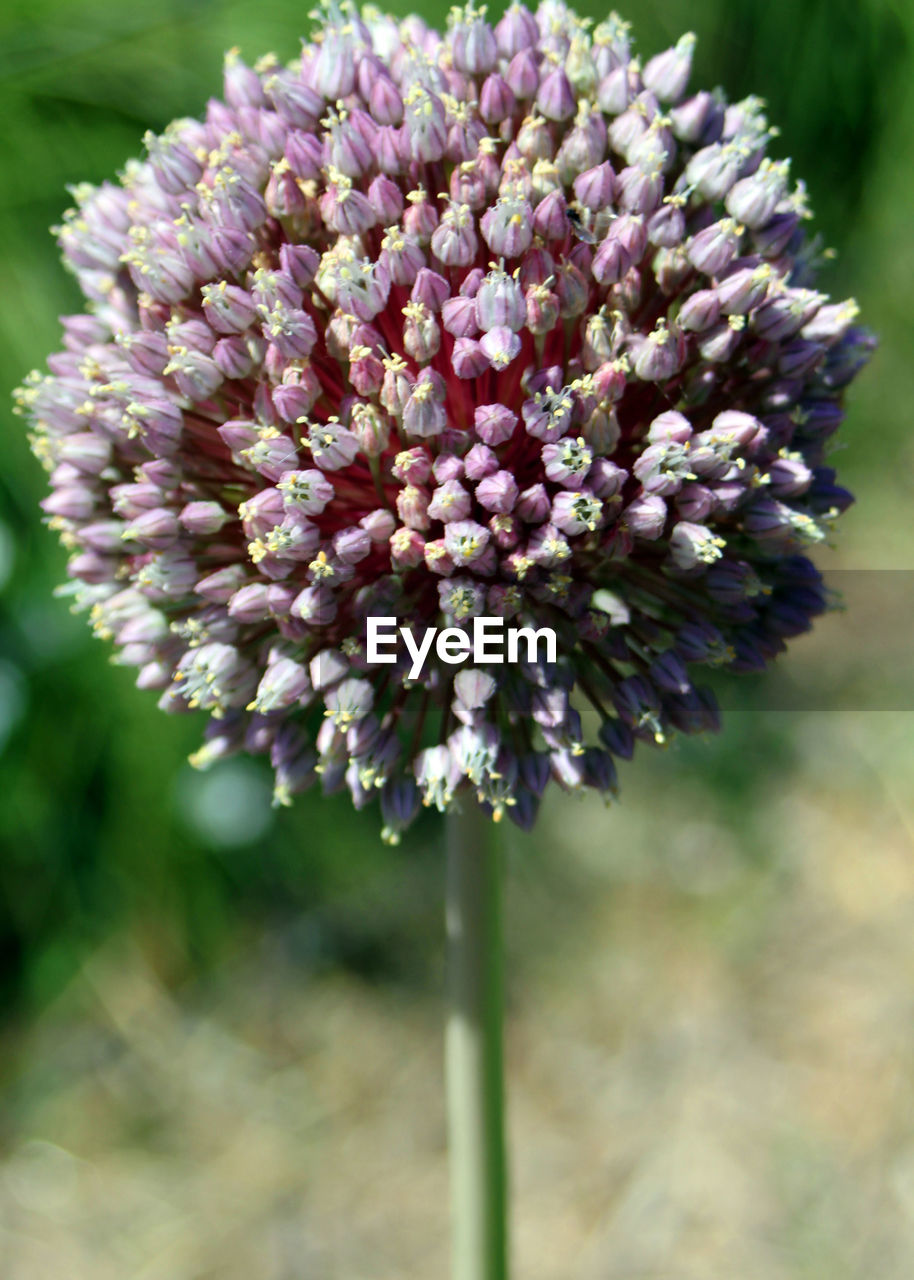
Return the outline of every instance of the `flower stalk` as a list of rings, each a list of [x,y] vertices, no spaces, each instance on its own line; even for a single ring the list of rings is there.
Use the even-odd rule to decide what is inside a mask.
[[[503,1002],[500,848],[490,821],[477,804],[469,802],[447,817],[447,873],[446,910],[449,1012],[446,1033],[446,1063],[453,1241],[453,1280],[508,1280],[502,1036]]]

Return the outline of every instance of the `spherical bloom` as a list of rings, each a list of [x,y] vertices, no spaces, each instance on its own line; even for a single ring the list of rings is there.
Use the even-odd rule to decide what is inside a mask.
[[[386,835],[394,840],[423,803],[445,810],[470,791],[493,813],[530,826],[550,777],[562,788],[615,790],[615,760],[645,741],[716,727],[714,700],[691,680],[699,667],[761,668],[825,606],[822,582],[806,554],[850,501],[824,457],[842,415],[842,393],[872,348],[852,302],[832,304],[818,288],[804,189],[765,151],[772,135],[757,98],[727,105],[719,93],[687,95],[693,38],[641,64],[631,56],[627,26],[614,16],[593,29],[557,0],[546,0],[534,15],[517,3],[493,26],[472,6],[454,11],[443,37],[421,22],[334,6],[295,62],[226,60],[224,99],[166,129],[116,182],[78,189],[58,239],[87,301],[87,313],[64,319],[64,348],[20,393],[53,488],[44,509],[69,550],[72,597],[169,712],[202,707],[211,717],[198,765],[241,750],[270,754],[280,803],[312,784],[349,791],[359,807],[380,796]],[[420,636],[428,626],[466,634],[480,616],[557,634],[556,657],[456,667],[433,650],[417,675],[403,645],[392,664],[368,661],[368,618],[393,617]]]

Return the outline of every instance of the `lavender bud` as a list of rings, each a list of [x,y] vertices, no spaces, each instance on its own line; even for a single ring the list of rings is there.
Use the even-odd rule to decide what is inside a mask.
[[[518,420],[516,415],[504,405],[498,404],[478,405],[474,411],[474,426],[479,439],[487,445],[494,448],[510,439],[514,433]]]
[[[647,88],[653,91],[661,102],[677,102],[685,92],[690,74],[696,38],[691,32],[681,38],[674,47],[650,59],[644,68],[643,79]]]
[[[476,490],[477,501],[487,510],[498,513],[507,513],[512,511],[518,497],[518,488],[516,482],[510,472],[505,470],[499,470],[481,480]]]
[[[428,509],[430,519],[447,522],[466,520],[470,515],[472,503],[469,494],[457,479],[449,479],[434,490]]]
[[[666,522],[666,505],[663,499],[656,495],[644,495],[633,500],[625,509],[623,518],[625,525],[636,537],[646,540],[655,540],[661,536]]]

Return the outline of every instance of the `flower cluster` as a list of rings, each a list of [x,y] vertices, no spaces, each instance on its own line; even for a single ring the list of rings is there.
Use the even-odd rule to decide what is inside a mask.
[[[280,803],[318,780],[327,793],[347,787],[358,807],[379,796],[387,838],[395,839],[424,802],[447,810],[464,791],[528,828],[548,782],[614,792],[616,760],[644,741],[716,726],[714,701],[691,681],[694,667],[761,668],[826,605],[820,577],[805,554],[851,500],[824,461],[845,388],[872,348],[852,302],[833,304],[814,287],[819,250],[805,235],[806,195],[765,149],[772,135],[758,98],[728,105],[719,91],[687,94],[694,37],[643,63],[632,57],[627,26],[614,15],[593,29],[558,0],[545,0],[535,14],[515,3],[494,26],[472,5],[452,11],[447,32],[334,3],[296,61],[226,59],[224,99],[146,139],[146,159],[129,162],[119,182],[78,189],[58,236],[89,307],[64,321],[65,347],[19,393],[53,488],[43,507],[71,553],[69,592],[167,711],[202,708],[211,714],[198,765],[240,750],[270,754]],[[460,669],[433,663],[421,678],[365,660],[365,619],[372,614],[458,628],[481,614],[557,631],[558,661]]]

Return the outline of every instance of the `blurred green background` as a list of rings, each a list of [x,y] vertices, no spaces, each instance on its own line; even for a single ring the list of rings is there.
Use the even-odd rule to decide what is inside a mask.
[[[914,621],[912,509],[914,368],[914,5],[907,0],[638,0],[629,16],[646,55],[692,28],[700,36],[693,84],[764,96],[781,134],[774,148],[806,179],[824,241],[838,251],[824,285],[836,296],[855,295],[882,348],[853,392],[839,468],[858,498],[824,560],[843,575],[850,607],[797,645],[775,689],[819,684],[818,711],[776,712],[770,686],[754,681],[728,688],[724,734],[640,759],[622,773],[622,803],[607,814],[589,801],[551,800],[537,836],[509,840],[518,1113],[544,1143],[519,1155],[519,1243],[529,1276],[590,1276],[716,1276],[718,1262],[745,1277],[911,1276],[914,1154],[906,1155],[885,1227],[869,1231],[874,1254],[842,1244],[860,1174],[844,1147],[870,1159],[878,1185],[909,1123],[914,1090],[897,1083],[869,1148],[851,1121],[874,1104],[873,1077],[914,1068],[914,1049],[892,1038],[914,1001],[911,625]],[[63,578],[64,555],[37,517],[45,476],[27,450],[22,422],[6,410],[0,496],[0,988],[5,1016],[7,1112],[0,1179],[0,1257],[15,1280],[55,1273],[101,1277],[354,1276],[435,1274],[444,1235],[444,1190],[436,1099],[441,825],[426,816],[397,852],[379,845],[376,814],[355,815],[344,799],[305,795],[290,812],[270,810],[268,774],[257,761],[233,761],[201,776],[184,763],[203,727],[195,717],[166,718],[51,591]],[[107,178],[141,149],[141,136],[219,95],[223,49],[293,56],[310,21],[300,4],[194,0],[136,7],[110,1],[6,0],[0,19],[0,385],[10,390],[59,343],[58,316],[80,307],[47,229],[67,206],[66,184]],[[189,1113],[218,1127],[252,1108],[263,1125],[250,1137],[269,1182],[260,1218],[231,1247],[222,1211],[246,1191],[245,1163],[207,1166],[212,1148],[174,1137]],[[639,1170],[674,1114],[692,1116],[718,1066],[732,1109],[697,1127],[685,1182],[701,1208],[660,1211],[679,1166],[674,1152],[629,1188],[617,1166],[627,1152]],[[302,1228],[294,1150],[279,1151],[288,1105],[308,1134],[333,1120],[340,1169],[337,1200],[314,1206],[315,1235]],[[167,1185],[193,1189],[196,1168],[217,1201],[196,1206],[208,1223],[184,1254],[144,1205],[165,1195],[137,1154],[146,1152]],[[848,1110],[816,1116],[812,1078],[859,1036],[871,1057],[833,1084]],[[370,1212],[354,1193],[344,1133],[383,1181],[395,1148],[401,1179]],[[766,1157],[763,1169],[690,1165],[714,1147],[715,1124]],[[810,1080],[754,1108],[748,1096],[769,1098],[776,1069],[748,1055],[758,1038]],[[586,1176],[562,1141],[586,1147],[596,1109],[623,1146],[590,1153]],[[383,1229],[397,1188],[416,1219],[399,1254]],[[825,1008],[845,1005],[850,983],[861,1017],[792,1041]],[[685,1056],[656,1029],[697,1025],[711,1005],[717,1012]],[[427,1089],[431,1128],[402,1136],[413,1089]],[[418,1065],[421,1081],[382,1070],[392,1037]],[[296,1061],[318,1074],[312,1120],[304,1121]],[[667,1233],[650,1258],[631,1243],[649,1220]],[[244,1249],[270,1237],[270,1264],[243,1271]],[[73,1202],[85,1162],[94,1160],[96,1195]],[[355,1072],[337,1113],[319,1083],[347,1079]],[[655,1126],[626,1133],[626,1118],[656,1107]],[[565,1201],[546,1186],[545,1167],[563,1171]],[[188,1093],[177,1098],[168,1068],[180,1062]],[[756,1231],[746,1256],[719,1249]],[[426,0],[422,16],[442,23],[446,6]],[[381,1114],[364,1101],[382,1091],[393,1099]],[[746,1202],[728,1206],[741,1169]],[[336,1028],[309,1040],[301,1025]],[[375,1055],[379,1077],[357,1073]]]

